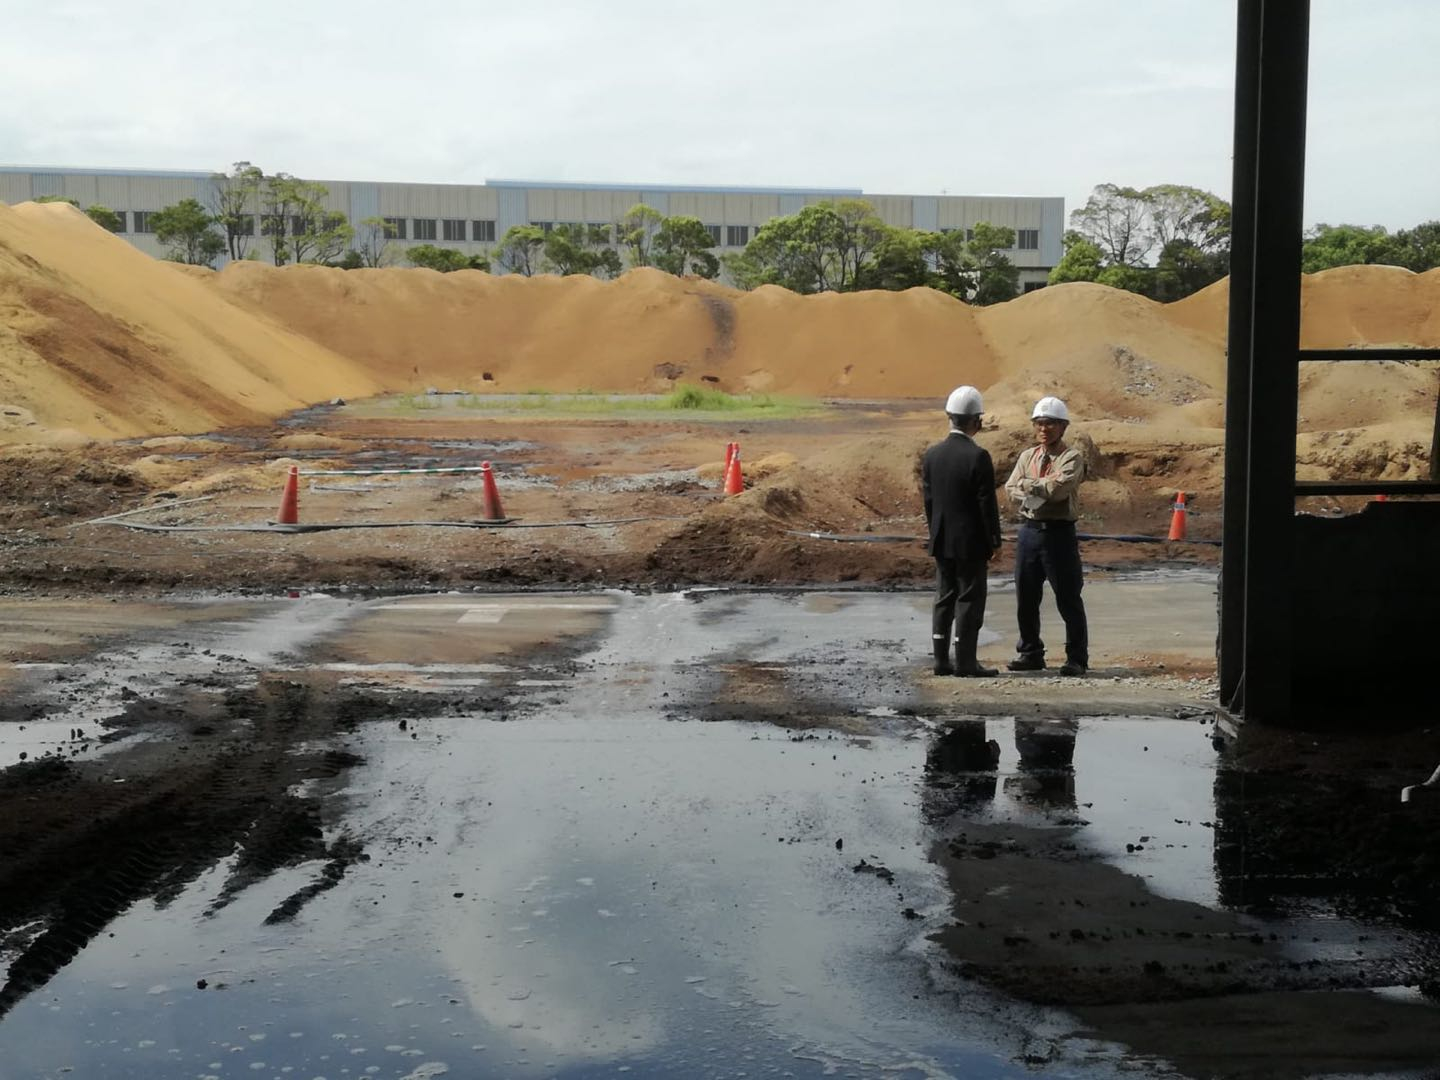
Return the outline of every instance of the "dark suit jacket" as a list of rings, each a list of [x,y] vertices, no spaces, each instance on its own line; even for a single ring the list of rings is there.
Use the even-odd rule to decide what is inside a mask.
[[[942,441],[927,450],[921,463],[925,514],[929,530],[929,552],[937,558],[951,558],[969,562],[984,561],[1002,544],[993,463],[988,452],[968,436],[953,432]]]

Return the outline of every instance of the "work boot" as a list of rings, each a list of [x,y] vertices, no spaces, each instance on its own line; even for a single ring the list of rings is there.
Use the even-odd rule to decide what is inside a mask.
[[[1062,676],[1077,677],[1084,677],[1087,673],[1087,666],[1076,661],[1072,660],[1068,660],[1060,667],[1059,672]]]
[[[983,667],[979,663],[976,656],[976,648],[977,642],[973,640],[962,641],[957,638],[954,659],[954,674],[959,677],[994,677],[998,675],[998,670]]]
[[[1046,666],[1043,656],[1031,655],[1020,655],[1007,663],[1008,670],[1019,672],[1044,670]]]
[[[949,676],[955,674],[955,670],[950,662],[948,643],[938,639],[933,642],[934,652],[934,675],[939,676]]]

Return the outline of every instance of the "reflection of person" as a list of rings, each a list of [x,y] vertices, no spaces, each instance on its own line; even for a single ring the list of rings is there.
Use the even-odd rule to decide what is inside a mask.
[[[999,672],[980,666],[977,657],[978,636],[984,620],[987,564],[999,550],[1001,541],[993,463],[989,453],[972,438],[980,430],[983,407],[980,393],[973,387],[963,385],[951,393],[944,407],[952,426],[947,438],[926,450],[922,464],[922,485],[930,552],[936,561],[937,583],[932,623],[932,641],[936,675],[952,674],[963,677],[991,677]],[[953,623],[955,629],[954,664],[949,661],[949,642]]]
[[[1007,665],[1013,672],[1045,669],[1044,644],[1040,637],[1040,605],[1046,580],[1050,582],[1066,631],[1066,661],[1059,671],[1066,676],[1084,676],[1089,664],[1087,619],[1081,594],[1083,582],[1076,528],[1078,488],[1087,473],[1082,452],[1063,441],[1070,417],[1063,401],[1047,395],[1035,405],[1031,418],[1038,444],[1022,452],[1005,486],[1008,496],[1019,505],[1021,521],[1016,550],[1015,581],[1019,635],[1016,658]]]
[[[1014,725],[1015,744],[1019,757],[1018,772],[1005,780],[1005,792],[1023,800],[1042,805],[1074,808],[1075,796],[1073,762],[1078,725],[1075,720],[1016,720]]]
[[[927,815],[933,820],[939,820],[962,808],[973,807],[994,798],[997,787],[997,768],[1001,746],[993,739],[988,739],[984,720],[958,720],[948,725],[929,746],[926,754],[924,803]]]

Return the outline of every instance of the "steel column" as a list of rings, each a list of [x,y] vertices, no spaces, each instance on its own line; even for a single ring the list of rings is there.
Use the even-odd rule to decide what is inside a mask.
[[[1225,457],[1218,664],[1220,703],[1232,709],[1242,708],[1244,654],[1248,465],[1249,451],[1250,373],[1255,194],[1262,0],[1238,0],[1237,11],[1232,198],[1232,239],[1229,284]]]
[[[1261,7],[1258,120],[1256,131],[1256,155],[1251,308],[1249,434],[1245,556],[1244,709],[1246,719],[1283,723],[1290,718],[1294,641],[1293,590],[1295,466],[1298,401],[1301,263],[1310,0],[1263,0]]]

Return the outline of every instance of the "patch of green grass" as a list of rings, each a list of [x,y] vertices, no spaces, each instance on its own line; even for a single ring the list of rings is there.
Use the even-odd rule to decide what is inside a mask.
[[[411,393],[401,395],[394,400],[394,408],[398,411],[404,412],[428,410],[435,410],[441,408],[441,403],[438,398],[432,395],[419,395]]]
[[[786,419],[820,412],[826,407],[817,401],[768,395],[733,395],[714,388],[684,384],[664,396],[618,394],[586,389],[565,393],[535,388],[518,394],[471,394],[441,397],[407,394],[374,403],[385,411],[401,413],[453,408],[501,415],[518,412],[559,416],[572,415],[645,416],[651,419],[663,419],[666,415],[699,419],[707,418]]]

